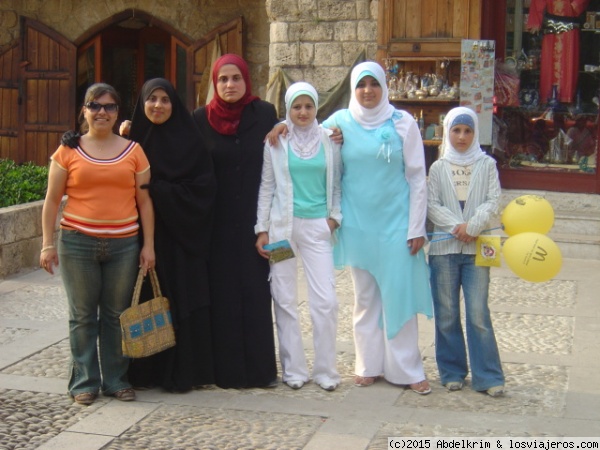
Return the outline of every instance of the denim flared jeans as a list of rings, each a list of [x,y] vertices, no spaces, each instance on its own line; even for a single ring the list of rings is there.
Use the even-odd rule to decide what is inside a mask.
[[[69,307],[69,333],[71,353],[71,369],[68,389],[71,396],[86,392],[97,393],[101,390],[106,395],[111,395],[122,389],[131,387],[127,379],[129,359],[122,356],[119,315],[130,305],[139,264],[139,242],[137,236],[122,238],[104,238],[94,237],[70,230],[62,230],[59,242],[59,261]]]
[[[435,318],[435,351],[438,368],[442,384],[457,381],[462,382],[468,374],[467,352],[462,328],[460,308],[460,290],[462,285],[465,307],[467,345],[471,370],[472,389],[483,392],[491,387],[504,385],[504,377],[488,305],[488,293],[490,277],[489,267],[475,266],[475,255],[461,254],[449,254],[447,255],[430,255],[429,259]]]

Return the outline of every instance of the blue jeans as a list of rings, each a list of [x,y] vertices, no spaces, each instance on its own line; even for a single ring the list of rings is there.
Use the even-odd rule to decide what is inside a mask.
[[[477,391],[483,391],[495,386],[504,385],[504,378],[488,305],[489,267],[475,266],[475,255],[461,254],[450,254],[446,255],[430,255],[429,259],[435,318],[435,336],[436,358],[442,384],[464,380],[468,372],[467,356],[460,314],[460,289],[462,285],[465,304],[466,330],[468,350],[471,368],[472,388]]]
[[[133,290],[139,267],[139,244],[137,236],[122,238],[101,238],[90,236],[71,230],[62,230],[58,248],[61,273],[69,304],[69,334],[72,360],[68,390],[71,395],[88,392],[97,393],[100,389],[106,395],[111,395],[122,389],[131,387],[127,379],[129,359],[122,356],[119,315],[131,304]]]

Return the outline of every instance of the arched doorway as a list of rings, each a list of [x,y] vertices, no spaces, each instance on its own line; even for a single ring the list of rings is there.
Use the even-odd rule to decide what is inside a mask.
[[[113,85],[121,95],[123,105],[120,112],[120,119],[130,118],[140,90],[146,80],[157,77],[164,77],[173,83],[180,97],[190,110],[203,103],[206,94],[208,79],[206,73],[215,54],[215,44],[218,38],[217,52],[243,54],[243,20],[241,16],[220,25],[198,40],[193,42],[175,28],[142,11],[128,10],[114,16],[90,29],[74,42],[78,46],[77,59],[77,104],[81,105],[86,88],[94,82],[103,81]]]
[[[158,77],[168,78],[174,85],[181,99],[187,104],[187,50],[191,43],[188,39],[170,26],[143,12],[127,11],[111,18],[111,24],[101,23],[86,33],[86,37],[93,33],[92,37],[86,39],[78,48],[77,56],[76,93],[77,104],[81,105],[88,86],[95,82],[102,81],[114,86],[121,95],[122,105],[120,112],[120,120],[130,118],[141,87],[146,80]]]

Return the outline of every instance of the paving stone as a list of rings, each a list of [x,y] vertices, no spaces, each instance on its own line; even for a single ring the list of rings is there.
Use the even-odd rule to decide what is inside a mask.
[[[576,302],[577,284],[575,281],[567,280],[553,280],[545,282],[537,283],[528,282],[521,279],[500,277],[496,278],[492,277],[490,281],[489,298],[489,306],[516,306],[540,309],[541,308],[574,308]]]
[[[12,328],[9,327],[5,328],[0,328],[0,345],[6,345],[11,343],[18,339],[28,335],[32,333],[33,331],[29,329],[21,328]]]
[[[189,449],[193,448],[222,450],[253,449],[277,450],[282,449],[302,449],[319,428],[324,419],[317,417],[231,410],[224,411],[186,406],[170,406],[164,405],[114,440],[104,449],[108,450],[145,449]]]
[[[43,393],[0,389],[0,449],[35,449],[61,432],[102,407],[108,401],[100,399],[90,406],[86,407],[76,404],[66,395],[47,394]]]
[[[3,318],[18,319],[16,318],[44,321],[49,321],[59,319],[66,319],[68,315],[66,296],[62,286],[27,285],[19,289],[11,292],[0,294],[0,308]]]

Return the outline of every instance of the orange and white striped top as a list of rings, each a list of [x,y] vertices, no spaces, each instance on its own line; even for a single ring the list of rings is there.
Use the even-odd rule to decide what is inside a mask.
[[[126,237],[136,235],[139,228],[135,195],[136,191],[135,176],[149,170],[149,163],[140,145],[131,140],[126,148],[114,159],[94,159],[79,147],[75,149],[61,145],[51,158],[62,169],[67,171],[66,194],[68,198],[61,219],[61,228],[78,230],[85,234],[102,237]]]

